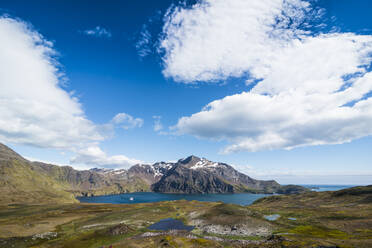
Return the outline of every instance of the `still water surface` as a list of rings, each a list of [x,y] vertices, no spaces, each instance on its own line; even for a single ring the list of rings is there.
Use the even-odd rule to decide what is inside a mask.
[[[216,202],[220,201],[225,203],[229,203],[236,204],[244,206],[252,204],[256,200],[269,195],[270,194],[255,194],[247,193],[225,194],[168,194],[149,192],[138,192],[134,193],[130,193],[115,195],[111,195],[88,197],[81,197],[77,198],[82,202],[89,203],[103,203],[124,204],[147,203],[153,202],[168,201],[179,200],[183,199],[188,200],[195,200],[199,201]],[[353,186],[347,185],[302,185],[309,188],[315,191],[333,191],[351,187]]]
[[[156,223],[155,223],[148,227],[148,229],[153,230],[167,231],[170,230],[183,230],[190,231],[194,229],[194,226],[190,226],[184,225],[182,221],[171,218],[166,218],[168,219],[163,219]]]
[[[268,196],[268,194],[252,194],[248,193],[226,194],[166,194],[150,192],[138,192],[134,193],[130,193],[115,195],[98,196],[90,197],[81,197],[77,198],[82,202],[91,203],[103,203],[124,204],[147,203],[154,202],[167,201],[180,200],[184,199],[189,201],[194,200],[200,201],[215,202],[219,201],[227,203],[231,203],[245,206],[251,204],[256,200],[263,197]]]

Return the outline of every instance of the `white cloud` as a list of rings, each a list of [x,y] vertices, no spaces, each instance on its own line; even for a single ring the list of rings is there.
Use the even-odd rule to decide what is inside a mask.
[[[192,83],[196,81],[211,81],[224,79],[231,76],[238,77],[248,73],[255,77],[260,77],[267,72],[267,65],[278,49],[286,45],[286,41],[306,34],[306,31],[297,28],[307,24],[307,16],[311,14],[309,5],[306,1],[292,0],[287,1],[279,0],[255,0],[251,1],[239,0],[226,1],[222,0],[204,0],[190,8],[176,7],[165,16],[165,24],[163,29],[164,37],[160,42],[160,49],[164,51],[164,58],[165,68],[163,72],[165,76],[172,77],[177,81]]]
[[[87,143],[97,142],[103,139],[96,129],[94,124],[86,118],[78,100],[61,88],[61,73],[54,58],[55,52],[52,47],[52,43],[48,42],[38,33],[29,28],[25,23],[9,18],[0,18],[0,135],[0,141],[24,144],[31,144],[36,146],[68,149],[72,146],[83,146]]]
[[[252,151],[276,149],[290,149],[301,146],[345,143],[361,137],[372,135],[372,99],[369,94],[372,90],[372,74],[367,67],[371,64],[372,36],[343,33],[316,34],[308,31],[313,19],[321,17],[322,11],[311,9],[310,2],[295,0],[260,0],[254,1],[234,0],[230,1],[216,0],[204,0],[190,8],[173,8],[167,16],[160,48],[164,50],[164,75],[189,84],[201,81],[217,81],[232,77],[244,77],[248,84],[258,82],[251,91],[230,96],[211,102],[198,113],[180,119],[174,129],[180,134],[191,134],[199,137],[220,140],[227,140],[233,143],[222,151],[231,152],[245,150]]]
[[[120,127],[126,130],[133,128],[140,127],[142,127],[144,122],[143,119],[139,118],[135,118],[128,114],[124,113],[119,113],[112,119],[111,123]]]
[[[141,163],[141,161],[134,159],[129,158],[123,155],[107,156],[108,155],[97,146],[92,146],[81,150],[70,160],[71,163],[77,165],[81,164],[101,167],[112,168],[127,168],[135,164]]]
[[[83,33],[89,36],[101,37],[110,38],[112,37],[112,35],[110,31],[100,26],[96,26],[95,28],[91,29],[90,29],[83,31]]]
[[[159,116],[153,116],[154,122],[154,126],[153,128],[155,132],[158,132],[162,130],[163,128],[163,124],[162,126],[161,119],[163,117]]]
[[[160,10],[159,10],[149,17],[145,24],[143,24],[139,33],[135,37],[137,41],[136,40],[135,46],[137,50],[137,52],[140,58],[141,59],[151,54],[156,52],[156,46],[153,44],[155,41],[156,36],[153,36],[150,30],[154,30],[158,29],[158,25],[160,25],[162,13]]]
[[[84,151],[95,151],[95,159],[87,160],[92,166],[96,160],[98,165],[124,165],[135,161],[120,155],[111,157],[99,152],[98,144],[105,139],[104,135],[99,131],[99,127],[87,118],[78,99],[61,87],[63,75],[55,58],[56,53],[53,48],[53,44],[46,39],[27,24],[19,20],[0,16],[0,138],[0,142],[27,145],[45,148],[54,148],[63,151],[78,152],[77,161],[83,155],[88,156]],[[112,120],[116,124],[120,124],[125,128],[133,126],[141,126],[143,122],[141,119],[135,119],[124,114],[119,114]]]

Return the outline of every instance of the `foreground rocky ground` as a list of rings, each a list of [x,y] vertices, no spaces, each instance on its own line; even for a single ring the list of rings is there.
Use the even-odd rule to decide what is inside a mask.
[[[34,205],[9,205],[0,207],[0,247],[110,247],[178,247],[372,247],[372,186],[333,192],[316,193],[312,192],[303,194],[286,196],[274,196],[261,199],[251,206],[245,207],[230,204],[189,201],[181,201],[126,205],[100,204]],[[148,229],[150,225],[165,218],[173,218],[178,219],[189,225],[194,225],[195,229],[190,232],[184,231],[152,231]]]

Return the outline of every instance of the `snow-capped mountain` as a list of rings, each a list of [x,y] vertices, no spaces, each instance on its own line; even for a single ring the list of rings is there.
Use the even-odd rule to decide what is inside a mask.
[[[152,164],[138,164],[133,166],[127,170],[93,169],[91,170],[110,178],[117,180],[131,180],[138,179],[154,191],[158,192],[173,193],[226,193],[241,192],[264,193],[283,193],[284,189],[289,192],[292,188],[288,186],[284,188],[274,180],[267,181],[254,179],[236,170],[231,166],[225,163],[214,162],[204,158],[200,158],[196,156],[191,156],[174,162],[159,162]],[[303,190],[301,188],[296,188],[295,192]]]
[[[152,185],[152,189],[157,192],[178,193],[223,193],[246,192],[252,192],[256,193],[260,192],[271,193],[277,192],[281,187],[278,183],[272,180],[270,181],[256,180],[236,170],[231,166],[227,164],[210,161],[205,158],[201,158],[194,156],[190,156],[184,159],[181,159],[176,163],[172,167],[158,182]]]

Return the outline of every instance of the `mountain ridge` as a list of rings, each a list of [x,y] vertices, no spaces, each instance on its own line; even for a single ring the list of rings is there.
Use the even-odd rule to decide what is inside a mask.
[[[40,162],[32,162],[26,159],[8,147],[0,143],[0,196],[4,196],[4,202],[10,203],[21,202],[23,197],[26,202],[75,202],[75,196],[87,196],[139,192],[182,193],[192,194],[197,193],[237,193],[241,192],[262,193],[300,193],[308,190],[300,186],[282,186],[273,180],[264,181],[254,179],[236,170],[228,164],[210,161],[204,158],[200,158],[193,155],[174,162],[157,162],[153,164],[137,164],[127,169],[107,169],[93,168],[89,170],[77,170],[69,166],[61,166]]]

